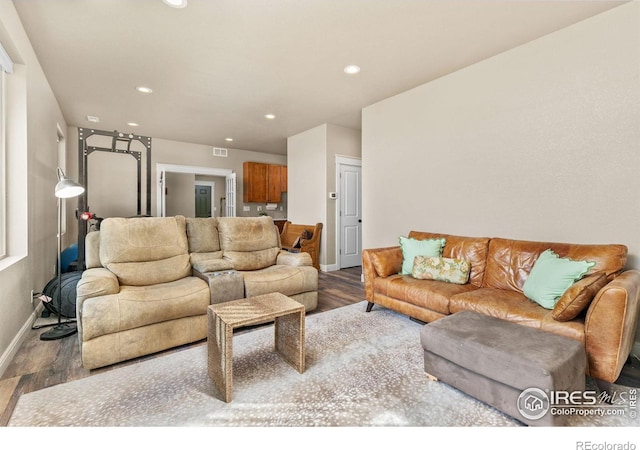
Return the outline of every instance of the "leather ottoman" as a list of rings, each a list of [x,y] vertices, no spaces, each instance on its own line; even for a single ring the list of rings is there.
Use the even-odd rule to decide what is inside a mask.
[[[585,391],[586,353],[582,344],[574,340],[496,318],[469,311],[462,311],[427,324],[422,328],[420,338],[424,353],[424,367],[430,378],[440,380],[528,425],[542,426],[561,425],[565,423],[566,415],[552,413],[550,395],[552,391]]]

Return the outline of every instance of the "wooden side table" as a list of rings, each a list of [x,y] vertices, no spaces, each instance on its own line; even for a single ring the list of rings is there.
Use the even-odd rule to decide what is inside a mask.
[[[232,398],[233,375],[232,360],[232,341],[234,328],[258,324],[274,320],[275,324],[275,349],[285,361],[292,365],[298,372],[305,373],[305,353],[304,338],[305,310],[302,304],[280,293],[271,293],[259,296],[210,305],[208,309],[208,374],[220,392],[225,402],[230,402]]]

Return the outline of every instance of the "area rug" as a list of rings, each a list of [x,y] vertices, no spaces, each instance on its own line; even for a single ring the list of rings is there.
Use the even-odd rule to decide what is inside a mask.
[[[233,400],[226,404],[207,375],[207,346],[203,345],[23,395],[18,402],[9,423],[13,427],[38,426],[127,427],[161,426],[168,427],[206,426],[227,427],[401,427],[432,426],[507,427],[522,426],[520,422],[442,382],[430,382],[424,372],[422,349],[419,336],[421,325],[400,314],[377,306],[369,313],[365,312],[366,301],[321,313],[309,315],[306,319],[306,371],[301,375],[274,352],[273,325],[235,335],[233,339]],[[571,426],[639,426],[639,421],[625,417],[570,417]]]

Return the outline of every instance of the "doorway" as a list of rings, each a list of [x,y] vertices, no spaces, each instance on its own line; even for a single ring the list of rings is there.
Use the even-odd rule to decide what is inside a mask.
[[[336,156],[336,173],[339,180],[337,184],[339,189],[338,196],[338,206],[339,210],[337,216],[338,240],[338,264],[340,269],[358,266],[362,266],[362,206],[361,183],[361,160]]]
[[[229,169],[222,169],[194,166],[183,166],[179,165],[156,163],[156,172],[158,191],[159,195],[156,195],[157,201],[157,216],[161,217],[165,217],[167,213],[167,196],[168,188],[167,183],[177,174],[186,174],[193,175],[191,185],[189,192],[193,195],[195,185],[203,185],[205,186],[213,184],[206,181],[197,180],[196,176],[224,177],[225,190],[222,199],[224,202],[224,215],[228,217],[235,217],[236,213],[235,195],[236,191],[236,173]],[[210,218],[215,215],[216,209],[214,203],[216,199],[213,186],[211,190],[210,213]],[[193,197],[190,201],[194,211],[193,217],[195,215],[195,204]]]

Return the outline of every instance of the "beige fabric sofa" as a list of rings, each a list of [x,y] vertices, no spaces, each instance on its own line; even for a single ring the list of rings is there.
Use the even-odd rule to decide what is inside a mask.
[[[87,268],[77,286],[76,318],[83,366],[89,370],[204,339],[207,333],[207,306],[221,298],[225,301],[272,292],[281,292],[299,301],[309,311],[317,307],[317,272],[307,254],[290,254],[281,250],[278,231],[271,218],[246,218],[196,219],[178,216],[165,218],[108,218],[102,222],[100,231],[87,234],[85,247]],[[226,274],[241,282],[239,290],[229,295]]]

